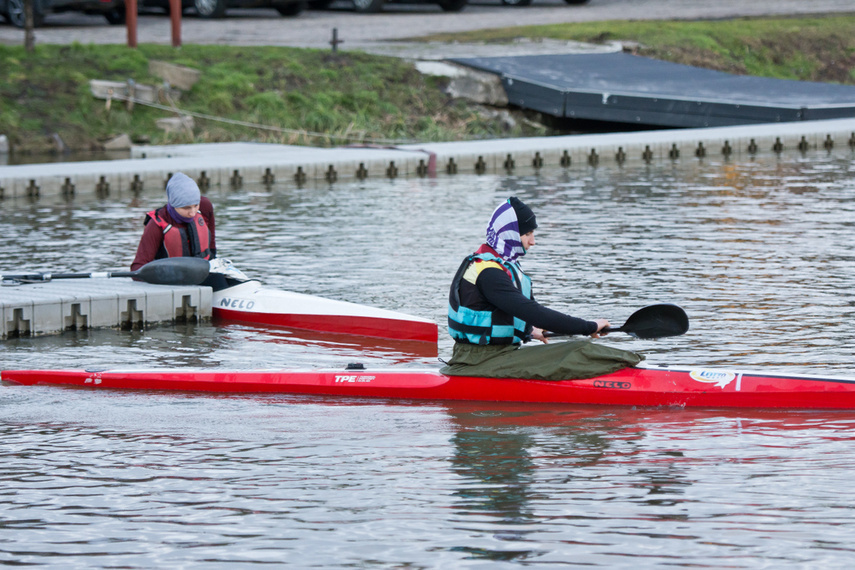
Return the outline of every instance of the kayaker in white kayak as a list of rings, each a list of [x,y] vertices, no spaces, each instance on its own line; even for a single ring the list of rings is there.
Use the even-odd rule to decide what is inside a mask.
[[[593,377],[637,364],[644,356],[630,352],[581,340],[548,344],[544,331],[567,335],[584,335],[598,338],[609,324],[607,319],[587,320],[571,316],[545,307],[537,303],[532,292],[531,278],[523,272],[518,261],[535,243],[534,231],[537,227],[536,217],[532,210],[516,197],[511,197],[496,208],[487,227],[485,243],[463,261],[453,280],[449,297],[448,322],[449,332],[455,341],[452,358],[441,371],[446,374],[493,377],[546,379],[555,380]],[[518,350],[525,341],[538,340],[545,344]]]
[[[213,207],[209,199],[202,197],[196,181],[179,171],[171,177],[166,185],[167,203],[161,208],[147,213],[144,223],[144,230],[131,269],[133,271],[154,260],[167,257],[199,257],[210,260],[216,257],[215,232],[215,221]]]
[[[169,257],[198,257],[208,260],[216,258],[215,224],[214,209],[210,200],[202,196],[197,183],[192,179],[180,171],[171,176],[166,186],[167,202],[163,207],[146,213],[143,234],[130,270],[135,271],[153,260]],[[226,285],[222,277],[213,272],[203,284],[219,289]]]

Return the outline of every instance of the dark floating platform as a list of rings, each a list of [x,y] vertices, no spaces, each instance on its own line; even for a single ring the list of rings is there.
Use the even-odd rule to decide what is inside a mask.
[[[743,76],[678,64],[618,52],[603,54],[539,55],[533,56],[465,58],[451,60],[456,63],[500,75],[510,104],[565,119],[630,124],[652,127],[708,127],[847,118],[855,117],[855,86]]]

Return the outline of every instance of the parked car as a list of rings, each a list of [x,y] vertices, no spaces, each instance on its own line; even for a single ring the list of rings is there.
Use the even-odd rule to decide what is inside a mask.
[[[125,24],[125,9],[124,0],[33,0],[33,9],[34,27],[42,26],[46,14],[70,11],[82,12],[88,14],[103,15],[111,25],[121,25]],[[0,12],[8,22],[17,27],[23,28],[25,24],[24,7],[24,0],[0,0]]]
[[[450,12],[457,12],[463,10],[467,4],[467,0],[364,0],[352,0],[356,12],[365,13],[376,13],[382,11],[385,4],[390,2],[413,3],[437,3],[443,11]],[[320,10],[327,9],[335,0],[308,0],[308,4],[310,8]]]
[[[508,6],[522,7],[531,5],[532,0],[502,0],[502,4]],[[590,0],[565,0],[566,3],[570,5],[580,5],[585,4]]]
[[[228,8],[273,8],[284,16],[298,16],[306,7],[306,0],[182,0],[182,11],[193,9],[201,18],[223,18]],[[169,0],[141,0],[144,8],[155,7],[169,11]]]

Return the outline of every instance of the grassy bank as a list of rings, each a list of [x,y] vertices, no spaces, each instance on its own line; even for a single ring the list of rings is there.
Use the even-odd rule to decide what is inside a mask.
[[[520,120],[511,128],[506,121],[468,102],[450,99],[443,91],[444,80],[421,76],[411,65],[396,59],[357,53],[271,47],[185,46],[177,50],[167,46],[144,45],[134,50],[125,47],[75,44],[67,46],[39,45],[32,55],[17,46],[0,46],[0,134],[6,134],[15,154],[40,153],[57,149],[57,139],[73,150],[99,149],[105,141],[125,132],[137,143],[161,144],[247,140],[295,144],[338,145],[368,140],[427,141],[547,134],[547,130]],[[740,19],[724,21],[626,22],[618,21],[511,28],[432,37],[433,40],[505,42],[520,38],[546,38],[595,42],[621,41],[637,45],[637,53],[660,59],[736,73],[780,78],[855,84],[855,18],[855,14],[805,18]],[[120,100],[108,104],[90,95],[89,79],[102,79],[158,85],[163,81],[149,74],[149,60],[161,60],[201,70],[201,80],[175,103],[178,108],[196,114],[194,131],[167,133],[155,126],[156,119],[175,115],[171,110],[137,105],[130,111]]]
[[[535,134],[541,131],[525,126],[508,130],[499,121],[464,101],[452,100],[444,94],[442,80],[421,75],[412,66],[397,59],[363,54],[273,47],[185,46],[178,50],[165,46],[144,45],[134,50],[125,46],[75,45],[65,46],[39,45],[34,54],[26,54],[21,47],[0,47],[0,69],[8,70],[0,79],[0,134],[6,134],[14,153],[35,153],[57,148],[57,137],[72,150],[100,149],[103,142],[125,132],[136,142],[163,144],[196,142],[255,141],[319,145],[337,145],[367,141],[428,141]],[[89,84],[91,78],[158,86],[164,81],[149,74],[149,60],[165,61],[201,70],[200,80],[174,104],[177,108],[196,114],[194,131],[166,133],[155,125],[156,119],[176,115],[168,109],[135,105],[130,112],[122,101],[114,100],[109,104],[92,96]]]

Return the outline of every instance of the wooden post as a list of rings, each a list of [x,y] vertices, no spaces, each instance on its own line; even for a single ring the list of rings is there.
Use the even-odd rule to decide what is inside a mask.
[[[35,21],[34,12],[35,8],[34,4],[35,0],[24,0],[23,6],[24,10],[24,22],[25,38],[24,40],[25,50],[30,53],[34,52],[35,38],[34,31]]]
[[[171,25],[172,47],[181,47],[181,24],[182,0],[169,0]]]
[[[332,48],[332,52],[337,52],[338,45],[345,42],[338,39],[338,35],[337,28],[333,28],[332,33],[332,38],[330,42]]]
[[[137,48],[137,0],[125,0],[127,38],[127,44],[129,48]]]

